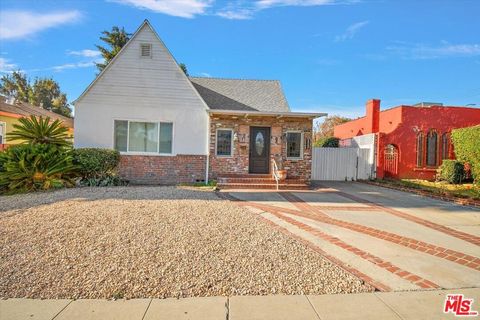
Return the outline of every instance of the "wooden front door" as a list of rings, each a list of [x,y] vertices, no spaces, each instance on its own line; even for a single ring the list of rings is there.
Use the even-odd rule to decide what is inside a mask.
[[[270,161],[270,127],[250,127],[249,164],[249,173],[264,174],[268,174],[270,170],[269,171]]]

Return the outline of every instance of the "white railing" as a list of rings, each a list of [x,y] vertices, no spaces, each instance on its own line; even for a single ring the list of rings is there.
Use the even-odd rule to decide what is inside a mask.
[[[272,161],[272,165],[273,169],[272,171],[272,175],[276,182],[276,190],[279,190],[279,179],[280,179],[278,167],[276,162],[273,158]]]

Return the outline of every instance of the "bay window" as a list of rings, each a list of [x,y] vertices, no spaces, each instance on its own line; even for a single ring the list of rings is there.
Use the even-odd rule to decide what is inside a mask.
[[[165,122],[145,122],[122,120],[115,120],[114,125],[114,148],[119,151],[124,152],[145,153],[172,154],[172,148],[173,124]]]

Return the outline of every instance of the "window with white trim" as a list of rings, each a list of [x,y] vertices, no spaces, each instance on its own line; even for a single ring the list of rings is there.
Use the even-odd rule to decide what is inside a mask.
[[[216,134],[216,155],[219,156],[232,156],[233,152],[232,153],[233,147],[233,130],[229,129],[217,129]]]
[[[302,144],[302,140],[303,134],[300,132],[288,132],[286,133],[287,143],[287,158],[294,159],[301,159],[303,156]]]
[[[140,44],[141,57],[152,57],[152,44],[148,43],[144,43]]]
[[[122,120],[115,120],[114,125],[114,148],[121,152],[146,153],[172,154],[173,124],[166,122],[145,122]]]
[[[4,122],[0,122],[0,144],[5,144],[6,142],[6,123]]]

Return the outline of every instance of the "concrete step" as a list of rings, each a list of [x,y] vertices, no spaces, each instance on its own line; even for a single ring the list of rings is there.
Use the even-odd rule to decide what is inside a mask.
[[[276,190],[276,183],[218,183],[217,186],[220,189],[269,189]],[[279,183],[278,187],[281,190],[306,190],[310,189],[309,185],[302,183]]]
[[[218,183],[255,183],[259,184],[266,183],[276,183],[275,179],[271,178],[235,178],[223,177],[219,177],[217,180]],[[300,184],[305,183],[305,180],[301,179],[288,179],[286,183],[296,183]],[[281,183],[285,183],[285,181],[278,181]]]

